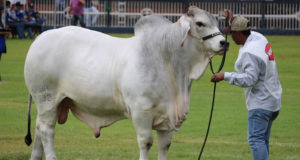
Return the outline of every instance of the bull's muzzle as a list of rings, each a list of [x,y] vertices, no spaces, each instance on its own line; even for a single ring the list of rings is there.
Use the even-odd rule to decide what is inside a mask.
[[[229,42],[225,40],[224,40],[220,41],[220,43],[221,47],[227,50],[229,49]]]

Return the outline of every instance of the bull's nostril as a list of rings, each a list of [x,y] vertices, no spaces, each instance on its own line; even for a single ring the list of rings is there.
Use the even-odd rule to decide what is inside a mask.
[[[221,46],[223,46],[227,43],[225,42],[227,41],[223,40],[221,41],[220,42]]]
[[[227,40],[222,40],[221,42],[220,40],[220,45],[223,47],[227,46],[228,47],[229,46],[229,42],[225,41]]]

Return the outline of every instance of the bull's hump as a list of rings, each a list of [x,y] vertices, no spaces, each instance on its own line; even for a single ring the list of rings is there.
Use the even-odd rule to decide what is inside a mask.
[[[163,25],[171,24],[172,22],[166,18],[162,16],[154,15],[150,15],[152,16],[146,16],[139,19],[136,24],[134,28],[134,32],[136,36],[137,35],[152,29],[158,27],[159,27]]]

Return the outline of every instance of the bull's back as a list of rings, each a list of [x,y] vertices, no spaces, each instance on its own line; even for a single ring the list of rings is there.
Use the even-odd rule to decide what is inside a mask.
[[[36,39],[33,43],[30,48],[26,59],[26,63],[31,63],[29,62],[34,61],[34,63],[38,63],[42,64],[47,61],[52,60],[56,58],[65,60],[75,56],[76,57],[85,55],[90,54],[96,46],[105,49],[105,48],[101,47],[107,45],[102,42],[107,42],[107,40],[112,41],[114,38],[105,34],[85,29],[80,27],[68,26],[70,27],[65,27],[58,29],[50,30],[45,32]]]
[[[28,52],[25,64],[25,79],[37,76],[36,74],[42,74],[39,76],[51,76],[51,78],[57,77],[61,78],[61,72],[68,72],[69,68],[71,73],[76,68],[85,68],[90,67],[97,58],[104,59],[100,57],[106,57],[109,53],[112,54],[111,50],[106,43],[114,40],[114,38],[104,34],[77,27],[72,26],[48,31],[39,36],[33,43],[30,48]],[[98,63],[99,66],[102,63]],[[83,65],[87,64],[87,66]]]

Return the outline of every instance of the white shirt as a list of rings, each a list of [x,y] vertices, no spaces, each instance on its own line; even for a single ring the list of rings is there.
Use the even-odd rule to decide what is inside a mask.
[[[274,57],[273,52],[267,40],[264,36],[259,33],[252,31],[246,41],[244,45],[240,47],[239,54],[238,58],[235,64],[235,70],[239,73],[231,72],[225,72],[224,76],[224,80],[229,82],[230,84],[239,86],[243,88],[245,93],[246,101],[248,110],[257,109],[263,109],[271,111],[276,111],[280,110],[281,106],[281,97],[282,89],[279,81],[278,74]]]

